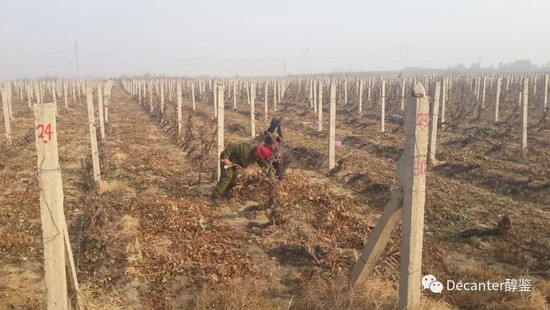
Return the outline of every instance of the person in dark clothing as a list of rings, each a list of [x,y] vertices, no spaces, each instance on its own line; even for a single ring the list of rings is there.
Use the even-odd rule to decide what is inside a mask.
[[[278,119],[274,118],[271,120],[270,127],[263,133],[263,143],[271,148],[272,154],[271,163],[276,172],[275,174],[278,179],[281,180],[284,178],[284,173],[291,163],[293,159],[292,154],[284,146],[282,142],[283,136],[282,127],[281,129],[282,122]],[[277,131],[277,136],[274,136],[275,131]]]
[[[223,196],[236,185],[238,174],[238,169],[245,168],[250,165],[256,163],[263,168],[273,167],[275,170],[275,174],[278,179],[282,180],[285,172],[292,160],[292,156],[290,152],[286,151],[282,145],[282,134],[281,123],[278,119],[273,119],[268,130],[264,131],[262,142],[257,146],[253,146],[247,143],[234,144],[230,144],[221,152],[220,157],[221,172],[219,180],[211,196],[212,200],[215,206]],[[274,131],[277,131],[278,137],[273,137]]]
[[[238,144],[230,144],[221,152],[220,157],[221,172],[219,180],[211,196],[211,198],[215,204],[231,189],[236,185],[238,174],[238,169],[245,168],[251,164],[256,163],[264,168],[269,166],[269,160],[272,154],[270,148],[264,145],[252,146],[247,143],[242,143]]]

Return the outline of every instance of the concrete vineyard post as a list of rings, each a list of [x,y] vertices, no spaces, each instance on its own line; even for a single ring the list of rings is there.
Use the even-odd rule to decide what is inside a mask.
[[[425,186],[427,167],[426,162],[429,119],[429,100],[421,84],[416,84],[414,92],[415,96],[408,99],[406,130],[407,139],[404,151],[398,163],[398,178],[403,190],[403,208],[402,231],[403,237],[401,247],[401,252],[399,294],[399,309],[418,309],[420,305],[422,253],[425,198]]]
[[[358,92],[358,113],[361,114],[362,114],[362,108],[363,90],[363,81],[361,78],[358,83],[359,83]]]
[[[543,104],[545,112],[547,110],[548,102],[548,93],[549,79],[549,75],[547,74],[545,75],[544,90],[544,99]]]
[[[50,86],[50,90],[52,97],[53,103],[56,108],[57,111],[57,99],[55,87],[53,83]]]
[[[268,113],[268,83],[266,80],[264,88],[264,121],[266,121],[267,123]]]
[[[336,111],[336,86],[334,80],[330,85],[330,90],[329,113],[329,151],[328,149],[329,157],[329,170],[335,169],[335,133]]]
[[[370,102],[371,98],[371,95],[372,81],[373,83],[372,79],[373,78],[369,79],[367,93],[367,102]]]
[[[194,112],[196,107],[195,102],[195,91],[194,82],[192,82],[191,85],[191,89],[192,105],[192,109]]]
[[[99,156],[97,140],[97,136],[95,124],[95,120],[93,100],[93,94],[92,89],[89,85],[86,89],[87,108],[88,114],[89,126],[91,145],[92,152],[93,174],[94,181],[97,182],[101,180],[99,161]]]
[[[180,82],[177,82],[176,90],[177,104],[177,113],[178,133],[178,137],[182,136],[181,135],[182,123],[182,86]]]
[[[251,82],[250,85],[250,111],[251,137],[255,137],[256,136],[255,127],[255,104],[256,90],[256,86],[255,82]]]
[[[400,107],[402,111],[404,110],[405,94],[405,78],[402,79],[401,88],[401,107]]]
[[[344,104],[347,104],[348,100],[348,83],[347,78],[344,78]]]
[[[476,83],[476,101],[479,101],[480,87],[481,76],[477,78]]]
[[[399,296],[399,309],[418,309],[420,301],[421,268],[424,216],[425,190],[425,183],[427,168],[426,158],[428,143],[429,109],[429,100],[422,85],[416,84],[413,91],[414,97],[410,97],[407,101],[406,130],[406,139],[404,151],[398,162],[397,171],[399,187],[392,191],[390,200],[384,209],[383,213],[367,241],[360,258],[353,269],[350,283],[354,285],[362,283],[372,271],[391,237],[391,233],[402,218],[403,235],[401,249]]]
[[[309,80],[309,94],[310,108],[314,109],[314,91],[313,80]]]
[[[150,84],[148,85],[149,95],[150,111],[151,112],[153,112],[154,108],[153,97],[153,92],[152,85]]]
[[[19,87],[20,101],[22,102],[24,101],[23,90],[23,86],[21,80],[19,83]]]
[[[385,131],[385,88],[386,82],[384,79],[381,84],[381,132],[384,133]]]
[[[322,131],[323,116],[322,111],[323,113],[323,86],[322,81],[319,81],[319,87],[318,92],[319,90],[318,101],[318,130],[319,132]]]
[[[501,91],[502,83],[501,77],[498,77],[497,82],[496,93],[495,110],[494,121],[496,124],[499,120],[499,105],[500,95]]]
[[[428,155],[428,159],[430,166],[436,164],[436,156],[435,158],[436,150],[437,129],[438,125],[439,104],[441,89],[441,82],[436,82],[434,99],[431,111],[431,115],[429,131],[429,140]]]
[[[481,108],[484,109],[485,107],[485,102],[486,86],[486,79],[488,78],[484,77],[483,76],[482,97],[482,101]]]
[[[527,150],[527,117],[529,93],[529,78],[525,77],[524,79],[523,77],[523,98],[521,110],[521,153],[524,157]]]
[[[111,97],[111,88],[112,86],[110,81],[104,85],[104,103],[105,119],[105,123],[108,124],[109,122],[109,108]]]
[[[236,82],[234,79],[233,84],[233,109],[235,110],[237,109],[236,88]]]
[[[40,204],[44,252],[44,265],[46,288],[47,310],[68,309],[69,304],[67,290],[65,254],[65,242],[64,237],[67,229],[63,209],[63,195],[62,182],[59,164],[56,121],[56,107],[52,104],[35,105],[34,115],[35,119],[35,138],[38,157],[37,158],[38,169],[36,177],[39,181],[40,193]]]
[[[248,83],[248,80],[246,83],[246,101],[248,104],[249,106],[250,104],[250,87]]]
[[[8,98],[7,100],[8,94],[6,89],[1,89],[2,94],[3,112],[4,116],[5,128],[7,144],[10,146],[12,142],[11,137],[11,128],[9,111]]]
[[[164,114],[164,103],[165,105],[164,98],[164,84],[165,83],[161,82],[160,87],[160,110],[161,114]]]
[[[313,84],[313,103],[314,113],[317,113],[318,104],[317,103],[317,81],[314,81]]]
[[[68,97],[67,88],[67,82],[63,82],[64,99],[66,109],[69,109],[68,104],[68,100],[67,95]]]
[[[224,147],[224,96],[223,98],[224,86],[217,86],[218,97],[217,108],[218,112],[217,113],[218,117],[217,118],[217,152],[216,156],[217,160],[217,180],[221,179],[220,178],[221,172],[221,166],[219,160],[219,154],[223,151]]]
[[[278,95],[277,99],[277,103],[280,103],[282,99],[282,91],[281,82],[280,80],[276,80],[277,86],[277,91],[278,89],[277,95]]]
[[[104,118],[104,114],[103,97],[101,84],[99,84],[97,89],[98,107],[98,111],[100,126],[100,135],[102,140],[105,140],[105,131]]]
[[[277,98],[277,94],[278,95],[280,89],[280,85],[278,85],[278,80],[275,80],[274,83],[274,101],[273,110],[276,111],[277,107],[277,103],[279,102],[280,98],[281,97]]]
[[[216,82],[213,87],[214,87],[212,93],[213,102],[214,106],[214,115],[216,119],[218,116],[218,108],[219,110],[218,101],[218,86],[217,82]]]
[[[441,112],[440,120],[442,124],[445,123],[445,119],[446,103],[446,97],[447,91],[446,84],[446,80],[444,77],[441,84],[442,88],[441,97],[441,109],[440,114]]]

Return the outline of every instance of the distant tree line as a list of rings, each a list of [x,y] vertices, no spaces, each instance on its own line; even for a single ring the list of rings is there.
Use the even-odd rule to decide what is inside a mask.
[[[406,67],[404,72],[411,73],[441,73],[445,72],[466,73],[474,74],[475,73],[486,73],[505,72],[510,73],[533,72],[550,72],[550,61],[544,65],[538,65],[534,64],[528,59],[523,59],[521,60],[517,60],[513,62],[507,63],[500,62],[500,63],[496,69],[492,64],[488,67],[480,67],[480,63],[475,63],[467,67],[463,64],[459,64],[455,66],[450,66],[446,69],[436,69],[420,67]]]

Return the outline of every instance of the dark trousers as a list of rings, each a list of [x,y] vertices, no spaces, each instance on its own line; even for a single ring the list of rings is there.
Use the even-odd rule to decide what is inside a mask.
[[[220,178],[216,186],[212,195],[218,198],[221,198],[230,190],[236,185],[238,174],[238,169],[235,167],[229,167],[225,170],[223,163],[221,166],[221,171]]]
[[[281,180],[285,177],[284,176],[286,170],[289,166],[291,163],[293,158],[291,153],[289,152],[285,152],[281,154],[281,158],[276,162],[273,163],[273,167],[275,168],[276,172],[275,174],[278,179]]]

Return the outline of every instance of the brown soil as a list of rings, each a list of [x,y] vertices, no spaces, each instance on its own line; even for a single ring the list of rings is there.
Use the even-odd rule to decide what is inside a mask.
[[[337,151],[338,168],[329,173],[325,154],[328,131],[316,132],[316,117],[293,84],[275,116],[282,118],[286,145],[296,157],[284,182],[278,182],[256,167],[246,168],[230,199],[217,208],[211,208],[208,197],[214,185],[210,182],[215,174],[216,150],[211,143],[214,132],[213,106],[206,98],[197,102],[197,112],[190,111],[190,100],[184,99],[184,121],[181,138],[176,134],[175,101],[167,102],[164,115],[141,104],[115,83],[106,140],[100,143],[102,182],[93,184],[85,97],[69,110],[61,108],[58,121],[60,157],[65,197],[65,209],[79,280],[92,304],[108,299],[103,309],[348,309],[395,307],[400,254],[400,228],[395,233],[372,277],[361,289],[349,290],[344,283],[388,199],[391,188],[396,185],[396,161],[404,146],[403,125],[387,123],[386,134],[378,131],[376,92],[358,117],[353,104],[339,105],[337,138],[345,146]],[[424,309],[543,309],[550,305],[550,228],[550,145],[546,142],[550,136],[540,105],[532,104],[530,114],[530,145],[526,159],[519,156],[519,134],[515,92],[501,107],[503,122],[492,126],[490,105],[481,113],[475,113],[460,85],[456,85],[450,98],[447,123],[439,130],[438,165],[430,168],[427,181],[423,274],[432,274],[442,279],[477,281],[531,278],[532,293],[483,293],[467,292],[422,293]],[[13,105],[16,117],[12,122],[14,145],[0,149],[0,232],[6,237],[0,239],[0,308],[39,309],[45,306],[38,190],[32,175],[36,165],[31,110],[16,98]],[[226,142],[251,142],[245,94],[236,111],[231,110],[232,100],[226,100]],[[461,238],[457,234],[466,228],[495,226],[503,214],[511,217],[513,225],[510,235]],[[389,96],[388,113],[400,114],[398,100]],[[268,128],[259,107],[257,131]]]

